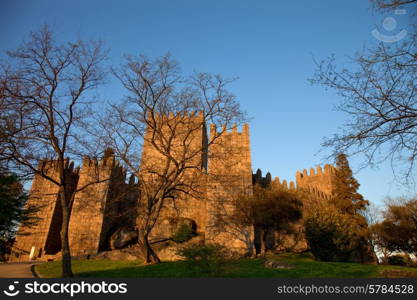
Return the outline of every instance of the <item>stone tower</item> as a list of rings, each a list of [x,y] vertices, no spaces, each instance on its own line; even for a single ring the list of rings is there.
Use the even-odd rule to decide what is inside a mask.
[[[229,131],[217,132],[214,125],[210,125],[210,142],[208,137],[203,113],[158,116],[155,121],[157,129],[147,128],[146,136],[142,155],[141,176],[144,181],[153,180],[152,174],[163,168],[167,158],[156,149],[163,146],[163,139],[157,136],[161,134],[168,138],[172,137],[171,146],[171,155],[182,160],[183,155],[191,157],[187,162],[187,167],[193,167],[186,171],[182,179],[185,184],[193,187],[193,193],[188,194],[182,193],[177,194],[175,200],[166,199],[164,208],[152,232],[151,242],[163,241],[168,239],[172,233],[172,224],[180,219],[187,219],[195,224],[197,232],[207,243],[218,243],[237,250],[249,248],[245,241],[254,235],[251,228],[245,228],[245,236],[239,238],[234,234],[226,233],[224,229],[218,226],[218,218],[220,213],[233,213],[233,203],[238,195],[252,195],[252,177],[249,132],[249,126],[244,124],[242,132],[238,132],[236,125]],[[154,137],[152,143],[150,137]]]
[[[246,123],[243,127],[242,132],[238,132],[237,127],[234,125],[231,131],[226,131],[223,127],[221,136],[213,124],[210,128],[210,134],[211,146],[209,150],[208,178],[207,191],[207,213],[208,219],[206,229],[206,241],[214,243],[218,243],[240,252],[248,250],[251,251],[251,241],[253,241],[253,228],[249,227],[228,226],[224,224],[218,226],[217,218],[233,214],[235,208],[234,203],[238,198],[252,195],[252,173],[250,149],[249,127]]]
[[[60,251],[61,247],[60,233],[62,221],[61,203],[58,194],[59,187],[57,185],[38,174],[36,174],[33,180],[27,205],[36,209],[33,219],[35,224],[32,226],[20,226],[12,251],[10,261],[25,261],[56,254]],[[56,161],[44,160],[39,163],[38,170],[42,171],[48,176],[56,180],[59,178]],[[66,159],[66,170],[72,191],[76,187],[78,179],[78,169],[74,169],[74,165]]]
[[[141,167],[142,177],[147,177],[146,173],[150,172],[153,173],[161,170],[165,167],[164,162],[168,161],[164,153],[169,153],[175,159],[186,162],[190,166],[197,167],[200,169],[207,169],[207,153],[203,150],[206,146],[207,142],[207,135],[205,122],[203,112],[198,113],[193,112],[182,114],[183,113],[154,116],[155,122],[149,122],[153,125],[146,127],[145,140],[142,151]],[[156,128],[151,128],[153,126]]]
[[[164,207],[150,237],[151,242],[154,241],[164,240],[170,236],[170,229],[174,220],[187,219],[194,221],[197,227],[196,230],[201,233],[205,231],[206,215],[205,204],[204,199],[205,197],[207,161],[207,134],[204,116],[202,112],[197,113],[196,112],[186,113],[163,115],[156,116],[154,124],[156,128],[148,127],[146,132],[145,141],[143,146],[141,164],[141,179],[148,188],[152,189],[152,182],[157,178],[156,174],[163,174],[165,168],[169,160],[166,155],[168,153],[176,160],[184,164],[185,170],[180,179],[184,184],[184,189],[190,189],[192,186],[192,190],[189,194],[183,193],[179,193],[175,195],[175,199],[165,199]],[[158,150],[161,146],[162,153]]]
[[[126,173],[122,167],[118,165],[111,150],[107,150],[102,160],[98,161],[94,159],[84,158],[80,172],[78,188],[87,187],[76,194],[73,205],[69,228],[69,241],[72,253],[75,256],[95,254],[109,248],[108,242],[109,236],[117,226],[124,225],[132,226],[135,219],[136,210],[134,204],[130,207],[125,207],[132,193],[138,188],[131,179],[129,183],[125,183]],[[126,219],[122,225],[121,218]]]

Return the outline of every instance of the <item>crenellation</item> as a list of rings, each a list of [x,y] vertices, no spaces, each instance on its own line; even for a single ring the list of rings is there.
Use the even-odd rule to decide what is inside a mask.
[[[324,167],[324,173],[325,173],[329,174],[333,172],[333,166],[332,166],[328,164],[327,163]]]
[[[232,140],[233,141],[243,141],[244,143],[248,143],[249,141],[249,128],[248,124],[244,124],[241,131],[238,130],[238,126],[234,123],[230,129],[228,129],[224,124],[222,127],[221,132],[218,132],[215,124],[210,124],[210,137],[212,141],[214,139],[213,138],[221,135],[223,139],[224,138],[228,138]]]
[[[234,249],[242,249],[248,246],[226,225],[218,226],[219,216],[233,212],[235,208],[232,203],[238,196],[251,196],[255,183],[265,187],[270,186],[293,191],[303,190],[321,199],[331,198],[334,171],[334,167],[330,165],[320,166],[295,172],[295,181],[281,180],[278,176],[273,179],[269,171],[263,178],[261,169],[252,175],[249,125],[244,123],[240,132],[236,123],[228,130],[224,124],[219,132],[215,124],[210,124],[208,137],[203,111],[182,112],[148,115],[148,119],[154,117],[163,132],[168,129],[164,127],[165,122],[180,120],[179,134],[174,137],[173,155],[182,155],[183,133],[190,125],[197,129],[187,142],[187,146],[197,153],[202,152],[190,162],[189,169],[184,177],[191,181],[198,195],[179,195],[177,201],[166,201],[160,217],[150,237],[151,243],[160,239],[160,234],[166,234],[167,221],[176,218],[188,219],[195,223],[199,235],[208,243],[218,243]],[[140,167],[140,174],[128,174],[127,170],[119,163],[111,149],[107,149],[101,159],[84,157],[80,166],[76,167],[68,158],[65,162],[66,170],[74,182],[73,189],[85,187],[75,194],[69,226],[69,240],[72,254],[76,256],[85,256],[109,249],[109,236],[121,227],[138,228],[138,204],[142,197],[139,187],[139,179],[145,181],[153,177],[155,168],[162,167],[163,158],[148,139],[153,131],[148,126],[142,152],[142,163]],[[41,215],[42,221],[35,231],[31,231],[29,240],[18,238],[15,246],[21,248],[22,257],[27,257],[33,245],[37,250],[37,257],[42,258],[45,253],[59,253],[60,210],[56,186],[38,175],[34,177],[29,202],[34,203],[38,198],[46,203]],[[50,160],[42,160],[37,167],[53,177],[57,175],[56,164]],[[243,230],[245,237],[254,239],[253,226],[246,226]]]
[[[249,124],[245,123],[243,126],[243,133],[248,136],[249,134]]]
[[[315,176],[316,174],[315,173],[315,169],[314,168],[310,168],[310,176]]]

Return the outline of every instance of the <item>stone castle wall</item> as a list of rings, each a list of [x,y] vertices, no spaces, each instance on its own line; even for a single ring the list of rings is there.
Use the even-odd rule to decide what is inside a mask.
[[[181,218],[193,220],[200,234],[204,233],[207,215],[205,206],[207,157],[207,134],[203,113],[177,114],[155,116],[155,122],[150,122],[155,128],[147,127],[142,153],[140,177],[147,189],[151,191],[160,184],[157,177],[164,178],[164,173],[175,169],[173,160],[184,164],[185,170],[178,180],[184,183],[185,193],[177,193],[164,200],[164,207],[150,236],[151,242],[163,241],[170,238],[177,220]],[[167,157],[168,152],[172,159]]]
[[[58,193],[59,187],[52,182],[36,174],[33,180],[27,204],[36,209],[33,219],[35,224],[31,226],[22,226],[20,227],[14,243],[11,256],[8,260],[15,261],[24,261],[50,255],[54,255],[59,252],[61,247],[60,234],[62,219],[61,205]],[[55,180],[58,180],[58,173],[55,161],[40,161],[38,168],[45,174]],[[73,190],[78,182],[78,169],[74,169],[74,165],[67,160],[65,173],[66,171]]]
[[[172,234],[174,220],[187,219],[195,224],[197,232],[207,242],[214,242],[235,248],[241,248],[246,247],[239,239],[225,232],[225,228],[218,228],[216,219],[220,211],[231,212],[230,200],[239,194],[250,194],[252,190],[252,178],[249,133],[248,125],[243,126],[243,132],[238,132],[236,126],[229,131],[223,130],[221,136],[214,126],[210,126],[210,137],[207,133],[205,121],[202,114],[193,114],[189,115],[171,115],[157,118],[165,118],[165,123],[169,124],[171,120],[180,126],[175,128],[163,126],[154,130],[149,127],[146,136],[142,156],[143,172],[141,178],[147,182],[146,170],[153,174],[166,163],[166,158],[157,149],[163,142],[156,136],[161,130],[168,138],[175,133],[171,146],[171,153],[174,158],[180,157],[186,153],[192,153],[192,158],[187,161],[187,167],[191,167],[184,175],[182,179],[188,186],[192,186],[192,194],[179,193],[175,200],[169,199],[165,200],[165,205],[160,217],[152,232],[151,241],[155,242],[169,239]]]
[[[206,206],[208,218],[206,228],[206,241],[212,243],[217,243],[225,246],[238,252],[252,252],[253,228],[246,226],[242,227],[222,222],[219,223],[219,219],[226,218],[234,213],[234,202],[240,197],[252,196],[252,172],[249,131],[249,127],[246,123],[240,133],[235,125],[231,131],[227,131],[223,128],[220,135],[215,126],[211,124],[210,131],[211,146],[209,150],[209,156],[207,194]]]
[[[303,205],[302,210],[304,215],[312,209],[315,209],[315,204],[318,202],[325,203],[332,197],[335,167],[330,165],[325,165],[324,170],[319,166],[315,169],[311,168],[309,175],[306,170],[296,172],[296,181],[289,181],[289,183],[285,180],[281,181],[278,177],[272,178],[270,173],[267,173],[265,177],[262,176],[262,171],[258,169],[253,176],[253,185],[257,184],[263,187],[271,187],[272,189],[293,191],[301,194],[303,201]],[[291,251],[300,252],[306,251],[308,248],[304,233],[303,220],[293,224],[291,232],[284,235],[273,230],[267,233],[267,247],[275,250],[277,246],[281,250],[291,249]],[[259,229],[255,229],[255,243],[259,248]],[[280,240],[280,245],[276,244],[277,239]]]
[[[335,168],[336,167],[326,164],[323,171],[319,165],[316,169],[312,168],[311,167],[309,175],[305,169],[303,172],[298,171],[296,174],[296,179],[297,187],[309,190],[314,190],[328,196],[331,196],[333,189],[333,179]]]
[[[126,183],[126,172],[118,164],[115,160],[113,155],[109,155],[99,161],[86,158],[83,160],[78,187],[81,191],[77,192],[73,205],[69,228],[69,241],[72,254],[76,256],[94,254],[98,252],[109,248],[108,241],[109,236],[117,225],[120,225],[120,219],[122,215],[126,210],[134,215],[134,207],[125,207],[129,194],[135,187],[134,182]],[[130,225],[134,226],[134,219],[130,218]]]
[[[207,243],[218,243],[240,252],[249,251],[253,248],[254,230],[251,226],[236,227],[220,222],[225,216],[234,215],[234,201],[240,197],[252,196],[253,184],[261,182],[285,189],[301,189],[309,192],[321,199],[327,199],[332,194],[332,175],[335,168],[326,164],[324,171],[319,167],[308,174],[306,170],[296,173],[296,182],[281,181],[276,177],[273,181],[269,173],[264,179],[261,173],[252,174],[249,127],[246,123],[240,132],[235,125],[231,130],[219,129],[212,124],[208,135],[203,114],[172,114],[156,117],[156,128],[147,128],[140,167],[140,178],[149,189],[158,178],[157,174],[169,165],[166,157],[160,151],[169,145],[173,159],[189,155],[187,170],[180,179],[192,187],[192,192],[173,194],[175,200],[167,199],[150,238],[151,242],[166,240],[171,237],[175,220],[184,219],[195,224],[197,233]],[[69,228],[69,240],[72,254],[76,256],[85,256],[109,249],[109,236],[119,228],[124,227],[135,228],[140,218],[137,207],[141,194],[133,176],[126,183],[126,171],[120,167],[111,152],[107,152],[101,161],[85,158],[80,169],[74,169],[72,164],[66,164],[75,188],[80,189],[76,194],[72,209]],[[42,204],[38,213],[39,223],[33,228],[21,227],[14,247],[20,251],[17,259],[27,258],[33,246],[37,250],[37,258],[45,258],[49,255],[57,254],[60,249],[59,234],[60,230],[61,212],[57,194],[57,187],[39,176],[35,176],[30,195],[29,204]],[[52,163],[43,162],[40,166],[52,177],[57,175]],[[173,137],[168,143],[166,137]]]

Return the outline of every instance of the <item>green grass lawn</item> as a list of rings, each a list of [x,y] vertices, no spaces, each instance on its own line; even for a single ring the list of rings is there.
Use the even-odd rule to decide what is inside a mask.
[[[340,278],[357,278],[380,277],[380,272],[384,270],[401,270],[410,272],[414,272],[417,278],[417,268],[409,268],[396,266],[378,265],[369,265],[355,263],[321,262],[315,261],[307,255],[286,254],[269,256],[270,258],[291,264],[295,267],[291,269],[273,269],[265,268],[262,259],[241,259],[229,262],[224,265],[224,270],[221,277],[276,277],[299,278],[329,278],[333,277]],[[207,277],[208,275],[199,273],[189,267],[188,263],[184,261],[170,262],[165,262],[154,265],[142,265],[140,261],[120,261],[98,260],[74,260],[72,265],[75,276],[80,277],[158,277],[162,278],[185,277]],[[36,266],[36,271],[43,277],[60,277],[60,261],[49,262]]]

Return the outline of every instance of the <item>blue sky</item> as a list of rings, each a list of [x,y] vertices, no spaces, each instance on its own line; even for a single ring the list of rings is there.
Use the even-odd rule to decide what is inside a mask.
[[[323,154],[319,153],[323,137],[334,133],[347,117],[333,109],[340,99],[334,92],[325,90],[319,86],[311,86],[308,81],[315,69],[313,58],[322,59],[334,53],[340,66],[349,66],[349,57],[365,46],[370,46],[376,42],[370,31],[381,26],[382,19],[390,14],[382,15],[372,10],[370,2],[363,0],[353,0],[243,1],[196,0],[138,1],[75,0],[69,1],[43,0],[32,1],[14,0],[1,0],[0,5],[0,52],[2,57],[5,50],[15,48],[30,31],[36,31],[44,24],[51,24],[59,40],[69,40],[79,36],[84,39],[102,39],[110,49],[110,61],[116,65],[124,53],[143,54],[158,56],[170,52],[181,64],[186,73],[196,70],[222,74],[226,77],[240,77],[230,88],[252,118],[250,125],[253,170],[259,168],[283,179],[294,180],[296,170],[308,169],[323,163]],[[396,196],[411,192],[395,182],[389,164],[384,164],[375,169],[358,170],[358,159],[351,159],[351,165],[361,185],[361,191],[366,198],[378,204],[388,195]],[[120,98],[124,93],[111,77],[110,83],[100,91],[103,100]],[[407,16],[393,16],[399,24],[394,32],[407,25]]]

